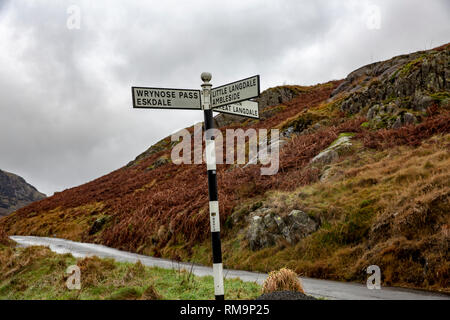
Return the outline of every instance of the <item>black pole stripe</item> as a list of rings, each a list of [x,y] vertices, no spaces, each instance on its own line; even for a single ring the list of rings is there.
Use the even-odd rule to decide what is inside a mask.
[[[210,171],[207,171],[208,182],[209,200],[212,201],[216,201],[218,200],[217,181],[215,170],[213,173],[213,170],[208,170]]]
[[[211,109],[207,110],[204,110],[204,117],[205,121],[204,122],[205,126],[205,130],[211,129],[214,128],[213,118],[212,114],[213,114]],[[211,138],[207,136],[207,139],[209,139]]]
[[[224,300],[224,295],[215,295],[215,299],[218,300]]]
[[[220,232],[212,232],[211,235],[212,246],[213,258],[213,262],[214,264],[218,263],[222,263],[222,259],[221,246]]]

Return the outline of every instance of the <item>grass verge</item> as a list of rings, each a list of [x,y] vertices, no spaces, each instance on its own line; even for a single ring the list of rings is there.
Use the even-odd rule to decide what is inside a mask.
[[[139,262],[135,264],[119,262],[109,259],[101,259],[97,257],[78,259],[69,254],[58,255],[45,247],[38,246],[23,248],[15,248],[10,246],[0,245],[0,300],[14,300],[18,299],[33,300],[109,300],[153,300],[157,299],[174,300],[182,299],[191,300],[197,300],[214,299],[213,278],[210,276],[198,277],[185,270],[170,270],[144,266]],[[238,279],[226,279],[225,284],[225,294],[228,299],[253,299],[260,295],[260,286],[255,283],[245,282]],[[65,272],[70,265],[77,265],[81,272],[81,290],[69,290],[65,284],[70,275]]]

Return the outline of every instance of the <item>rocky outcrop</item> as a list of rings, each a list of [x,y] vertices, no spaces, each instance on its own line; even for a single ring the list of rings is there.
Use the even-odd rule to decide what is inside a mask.
[[[450,49],[449,45],[443,50],[438,50],[423,51],[396,57],[389,60],[371,64],[356,70],[348,75],[344,82],[332,92],[332,97],[345,96],[340,106],[341,111],[351,114],[360,114],[367,117],[374,127],[398,128],[403,125],[416,122],[422,116],[426,115],[427,108],[435,104],[449,104],[450,76]]]
[[[343,133],[327,148],[321,152],[311,160],[311,164],[328,164],[339,158],[339,156],[351,150],[352,145],[351,140],[353,134],[349,133]]]
[[[283,104],[291,100],[295,97],[302,93],[302,90],[300,86],[289,86],[280,86],[272,88],[267,89],[261,94],[259,98],[255,99],[259,104],[260,107],[263,111],[266,107],[273,106]]]
[[[381,105],[377,104],[370,108],[366,114],[366,118],[378,127],[384,127],[397,129],[407,124],[415,124],[418,120],[416,116],[410,112],[402,110],[396,110],[396,105],[393,103],[386,105]]]
[[[35,201],[40,200],[46,197],[46,195],[37,191],[36,188],[30,185],[22,178],[14,174],[0,170],[0,216],[7,215],[12,212],[21,208]]]
[[[167,164],[171,162],[170,158],[167,156],[162,156],[160,157],[154,161],[152,165],[147,168],[146,171],[154,170],[155,169]]]
[[[105,216],[102,217],[97,219],[96,219],[92,225],[89,231],[89,235],[92,235],[96,233],[101,230],[104,226],[109,220],[109,217]]]
[[[287,216],[282,217],[272,212],[271,208],[260,208],[253,212],[248,217],[248,225],[246,235],[251,250],[256,250],[275,245],[277,241],[283,239],[292,244],[296,243],[301,239],[318,229],[318,224],[304,212],[299,210],[292,210]]]
[[[172,142],[170,138],[171,137],[166,137],[155,144],[153,145],[144,152],[137,156],[134,160],[129,162],[126,166],[127,167],[133,167],[137,165],[143,160],[149,157],[154,154],[164,150],[167,150],[177,143],[178,142]]]

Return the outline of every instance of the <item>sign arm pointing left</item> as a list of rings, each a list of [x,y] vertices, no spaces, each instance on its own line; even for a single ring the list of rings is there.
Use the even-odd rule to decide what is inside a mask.
[[[136,87],[132,87],[133,108],[169,109],[192,109],[201,110],[200,90],[184,89],[158,88]]]

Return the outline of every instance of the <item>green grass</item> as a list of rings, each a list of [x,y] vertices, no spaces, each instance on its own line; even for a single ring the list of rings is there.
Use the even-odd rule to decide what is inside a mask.
[[[338,137],[338,138],[347,137],[351,137],[355,136],[355,133],[340,133]]]
[[[355,136],[355,133],[341,133],[339,134],[337,139],[333,141],[327,149],[331,148],[335,146],[339,143],[343,143],[338,140],[344,137],[351,137]]]
[[[400,71],[400,75],[404,77],[410,73],[414,67],[420,65],[425,57],[426,56],[420,56],[420,57],[406,64]]]
[[[361,125],[361,127],[365,128],[369,128],[370,127],[370,123],[366,121],[367,122],[363,122]]]
[[[442,102],[442,101],[446,99],[450,99],[450,93],[445,91],[443,92],[438,92],[430,94],[431,97],[436,101]]]
[[[81,259],[77,259],[69,254],[59,255],[44,247],[12,248],[0,246],[0,300],[14,300],[18,299],[33,300],[65,300],[69,299],[92,300],[157,299],[175,300],[180,299],[195,300],[214,299],[213,279],[211,276],[201,277],[194,276],[187,270],[180,270],[174,265],[175,270],[171,270],[144,266],[138,262],[137,264],[118,262],[108,259],[100,259],[96,257]],[[225,294],[227,299],[253,299],[260,295],[260,286],[255,283],[245,282],[238,279],[225,279]],[[67,267],[76,264],[81,268],[81,290],[68,290],[65,283],[68,277],[66,273]]]

